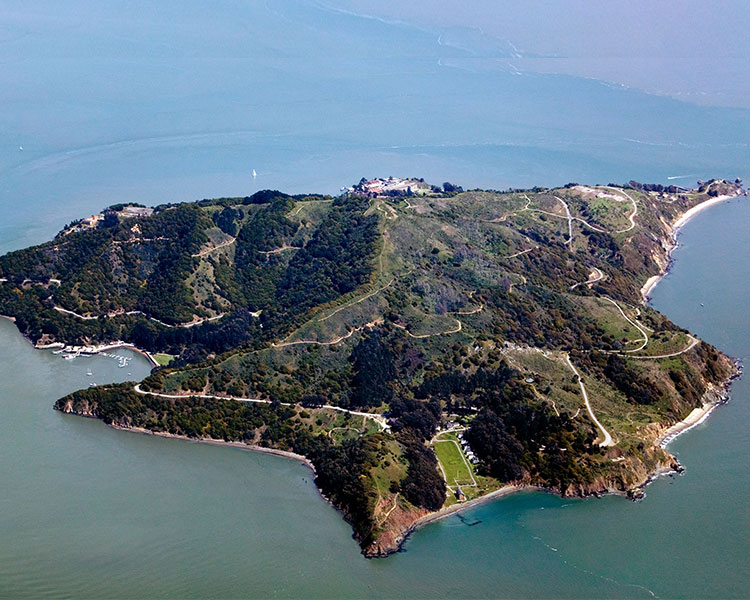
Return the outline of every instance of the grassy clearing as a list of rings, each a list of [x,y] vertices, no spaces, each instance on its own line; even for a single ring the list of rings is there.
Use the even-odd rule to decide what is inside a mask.
[[[370,477],[374,496],[373,501],[377,502],[390,496],[392,484],[401,481],[406,477],[408,465],[404,456],[400,445],[394,439],[380,438],[378,456],[380,460],[378,464],[373,467],[370,472]]]
[[[206,229],[205,233],[208,239],[208,244],[201,249],[205,251],[221,245],[228,244],[234,238],[217,227]]]
[[[174,359],[174,355],[169,354],[165,353],[157,353],[152,355],[155,361],[161,366],[166,366]]]
[[[580,217],[594,225],[613,232],[626,228],[630,224],[628,216],[633,212],[633,205],[623,194],[607,189],[599,189],[596,193],[605,195],[598,197],[588,194],[589,198],[585,201],[581,195],[568,194],[563,198],[569,202],[572,215]],[[620,201],[610,196],[616,196],[622,200]]]
[[[622,394],[593,377],[589,377],[584,374],[584,379],[593,411],[604,427],[608,429],[619,446],[624,449],[636,446],[642,440],[638,434],[640,428],[658,420],[662,409],[657,406],[640,405],[628,402]],[[581,418],[588,418],[582,411]]]
[[[311,224],[317,224],[324,218],[331,208],[332,200],[328,199],[318,199],[314,200],[308,200],[298,201],[295,206],[287,216],[289,219],[299,221],[302,225]]]
[[[648,345],[642,350],[634,354],[634,356],[660,356],[682,351],[690,345],[691,341],[687,334],[680,332],[659,332],[650,336]]]
[[[434,442],[434,449],[446,476],[448,486],[453,487],[457,485],[473,485],[472,474],[467,466],[462,453],[454,439],[442,439]]]
[[[230,302],[220,294],[215,277],[212,259],[218,260],[219,254],[229,254],[234,252],[234,246],[225,246],[208,255],[201,257],[195,269],[185,281],[192,292],[196,307],[196,313],[200,316],[213,317],[231,308]]]
[[[359,437],[363,430],[363,422],[371,421],[360,417],[328,409],[316,408],[310,409],[301,409],[298,414],[301,423],[310,427],[313,435],[323,434],[328,435],[333,440],[338,443],[348,439]]]
[[[597,298],[581,297],[574,300],[584,307],[588,314],[604,332],[603,339],[612,344],[620,343],[626,349],[630,346],[639,346],[643,339],[643,335],[626,320],[622,316],[615,306],[605,300]],[[624,312],[632,319],[635,319],[636,314],[623,305]]]
[[[583,409],[584,405],[580,390],[576,379],[566,364],[563,353],[550,353],[546,356],[540,352],[523,350],[505,354],[511,365],[519,369],[523,374],[533,377],[535,381],[532,385],[537,395],[549,402],[553,409],[560,413],[565,412],[573,415]]]

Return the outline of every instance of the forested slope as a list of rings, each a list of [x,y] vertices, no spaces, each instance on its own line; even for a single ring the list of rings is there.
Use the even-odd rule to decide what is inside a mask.
[[[237,441],[297,452],[315,464],[318,486],[354,526],[355,535],[368,555],[391,552],[415,519],[444,506],[483,495],[508,483],[533,484],[571,495],[608,491],[635,492],[651,472],[674,463],[671,455],[652,444],[661,430],[713,397],[736,369],[730,360],[641,302],[641,285],[666,266],[672,244],[671,223],[688,208],[719,194],[740,194],[739,185],[716,180],[692,191],[631,184],[625,187],[584,186],[504,192],[441,190],[387,197],[366,197],[355,192],[336,198],[261,192],[251,197],[158,207],[150,217],[125,218],[114,210],[93,230],[63,233],[51,242],[0,258],[0,313],[15,317],[20,329],[34,341],[76,343],[127,340],[145,349],[179,355],[173,367],[158,369],[138,387],[131,384],[88,389],[59,400],[58,409],[100,418],[111,424],[192,437]]]

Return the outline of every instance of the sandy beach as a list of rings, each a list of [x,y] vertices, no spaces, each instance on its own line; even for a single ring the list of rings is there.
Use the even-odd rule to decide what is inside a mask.
[[[529,490],[543,490],[540,487],[528,485],[506,485],[506,486],[482,496],[438,510],[423,517],[413,523],[404,537],[404,540],[415,530],[428,524],[442,519],[462,511],[482,504],[520,491]]]
[[[680,229],[693,218],[700,213],[715,205],[738,196],[734,195],[722,195],[702,202],[688,210],[678,217],[671,225],[672,231],[671,230],[672,245],[669,251],[670,256],[677,246],[677,236]],[[655,287],[669,271],[669,263],[666,268],[660,273],[650,277],[645,283],[641,289],[642,303],[647,305],[650,295]]]
[[[701,407],[693,409],[689,415],[683,420],[665,430],[655,441],[655,445],[664,448],[678,436],[699,425],[705,421],[714,409],[722,403],[720,400],[715,402],[707,403]]]
[[[735,195],[721,195],[705,201],[693,207],[684,213],[672,224],[673,230],[673,235],[676,235],[677,231],[688,222],[688,221],[701,212],[717,204],[736,197]]]

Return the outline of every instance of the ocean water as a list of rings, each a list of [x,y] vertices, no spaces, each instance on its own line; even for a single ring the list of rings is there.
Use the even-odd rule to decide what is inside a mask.
[[[463,33],[445,41],[441,27],[424,27],[419,20],[390,22],[348,13],[314,0],[186,2],[175,5],[137,1],[103,3],[87,0],[66,2],[5,0],[0,17],[0,204],[0,252],[47,239],[71,220],[116,202],[137,201],[148,204],[250,193],[267,187],[293,192],[333,192],[366,176],[414,175],[439,184],[447,180],[469,187],[494,188],[635,180],[689,184],[700,178],[746,175],[750,154],[747,138],[750,110],[699,106],[583,78],[515,72],[483,38]],[[658,37],[662,25],[655,22],[639,25]]]
[[[744,560],[750,543],[750,480],[749,387],[746,378],[733,383],[731,402],[715,411],[707,422],[675,440],[670,446],[687,469],[685,475],[659,479],[647,488],[647,499],[637,504],[618,497],[574,501],[540,493],[521,493],[474,508],[465,514],[472,527],[453,516],[415,532],[402,552],[380,560],[362,559],[350,530],[336,511],[319,498],[308,469],[294,461],[255,453],[112,430],[100,422],[57,413],[50,408],[58,396],[91,383],[143,378],[149,367],[141,356],[119,350],[133,361],[122,369],[114,358],[101,356],[67,361],[49,351],[36,350],[20,336],[12,323],[0,318],[0,437],[3,449],[0,464],[0,598],[66,597],[83,598],[140,597],[508,597],[687,597],[746,598],[750,583]],[[700,215],[682,230],[674,271],[654,290],[654,304],[680,323],[740,359],[750,357],[750,325],[743,310],[748,278],[750,202],[735,199]]]
[[[391,22],[410,23],[439,33],[442,44],[462,48],[466,53],[465,62],[492,59],[501,67],[515,72],[554,73],[593,78],[703,105],[750,107],[750,39],[745,33],[750,23],[750,6],[743,0],[726,0],[710,5],[700,0],[684,0],[678,3],[635,0],[625,3],[603,3],[596,0],[572,0],[538,3],[531,7],[525,2],[464,2],[457,0],[403,3],[397,0],[322,0],[329,9]]]
[[[70,221],[118,201],[154,203],[250,193],[264,187],[296,192],[332,192],[365,176],[414,175],[432,181],[495,188],[630,180],[689,183],[698,178],[747,175],[750,111],[683,103],[589,80],[560,75],[513,74],[487,54],[486,41],[470,35],[449,46],[426,24],[372,19],[311,1],[181,3],[179,8],[145,2],[99,3],[82,0],[68,3],[6,1],[0,19],[0,253],[45,240]],[[454,516],[415,532],[403,552],[381,560],[365,561],[340,515],[319,498],[306,467],[279,457],[111,430],[100,422],[54,413],[51,405],[59,396],[92,383],[143,378],[149,366],[136,354],[125,368],[109,356],[71,360],[32,348],[9,321],[0,318],[0,598],[208,597],[739,597],[750,594],[745,558],[750,544],[749,388],[744,378],[732,386],[732,401],[670,446],[688,470],[683,476],[657,480],[639,504],[617,498],[566,500],[539,493],[522,493],[472,509],[466,516],[482,522],[470,528]],[[655,290],[652,303],[674,320],[739,359],[750,356],[750,325],[747,314],[750,204],[736,199],[703,213],[683,229],[673,271]]]

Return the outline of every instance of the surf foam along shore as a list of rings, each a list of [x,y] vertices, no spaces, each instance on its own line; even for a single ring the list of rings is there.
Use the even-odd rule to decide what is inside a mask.
[[[645,283],[641,289],[642,300],[644,305],[649,302],[650,296],[657,284],[669,273],[671,266],[671,257],[672,253],[678,245],[677,237],[680,229],[698,214],[718,204],[737,197],[742,194],[738,194],[732,195],[723,195],[715,197],[700,203],[681,214],[671,225],[671,246],[668,251],[670,259],[665,268],[659,273],[650,277]]]

